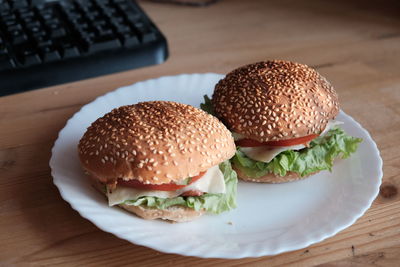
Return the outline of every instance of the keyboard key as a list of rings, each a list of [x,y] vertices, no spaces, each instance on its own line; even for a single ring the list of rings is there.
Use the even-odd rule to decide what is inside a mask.
[[[121,17],[111,17],[110,20],[112,24],[119,25],[126,24],[126,22],[125,18]]]
[[[6,27],[6,28],[9,33],[13,33],[15,31],[22,31],[22,26],[19,24],[12,24],[14,25],[10,25]],[[15,33],[16,35],[18,34],[16,33]]]
[[[60,25],[61,23],[60,19],[56,18],[54,18],[49,20],[48,20],[44,23],[47,23],[45,24],[49,26],[54,25]]]
[[[27,24],[32,22],[36,20],[36,17],[30,17],[22,19],[23,23]]]
[[[1,10],[0,8],[0,18],[2,18],[6,16],[8,16],[12,14],[11,11],[12,10],[5,10],[7,9]]]
[[[37,65],[41,63],[41,60],[39,55],[35,53],[36,54],[29,54],[25,55],[24,64],[24,65],[28,67],[28,66]]]
[[[61,57],[59,53],[54,47],[48,46],[41,48],[41,52],[42,56],[44,62],[50,62],[57,61],[61,59]]]
[[[48,9],[48,6],[44,4],[40,4],[38,5],[37,5],[33,8],[36,10],[40,13],[41,12],[46,9]]]
[[[70,1],[59,1],[57,8],[60,10],[67,10],[75,8],[75,6],[74,2]]]
[[[41,31],[40,32],[36,32],[32,34],[33,38],[36,42],[41,42],[45,40],[48,40],[49,38],[46,33],[47,32]]]
[[[95,27],[95,31],[97,32],[99,36],[112,35],[114,35],[113,31],[111,27],[107,25],[96,25]]]
[[[100,19],[92,21],[92,24],[96,27],[101,27],[108,26],[110,25],[108,21],[103,19]]]
[[[19,0],[17,1],[12,1],[12,7],[17,9],[24,8],[28,7],[29,5],[28,1],[24,0]]]
[[[117,18],[119,13],[118,9],[117,9],[113,7],[105,7],[103,10],[103,11],[108,17],[113,18]]]
[[[126,10],[126,18],[131,22],[135,22],[141,19],[140,13],[136,12],[138,11],[132,10]]]
[[[141,22],[139,22],[134,24],[135,29],[136,29],[140,36],[141,40],[141,41],[145,43],[150,42],[156,39],[156,36],[154,32],[143,23]]]
[[[76,12],[73,10],[65,12],[66,17],[67,15],[68,20],[72,22],[73,23],[75,22],[73,21],[82,20],[83,18],[83,17],[80,13]]]
[[[53,46],[53,42],[51,40],[47,39],[48,40],[43,40],[39,42],[37,42],[37,48],[38,46],[40,50],[42,48],[44,47],[48,47]]]
[[[11,13],[7,13],[2,15],[1,16],[1,20],[4,22],[9,21],[11,20],[16,22],[16,18],[17,19],[15,15]]]
[[[90,19],[91,20],[95,20],[99,18],[101,19],[101,13],[98,11],[93,11],[91,12],[86,14],[86,17]]]
[[[12,69],[13,65],[11,61],[10,60],[7,55],[0,55],[0,72],[3,71],[7,70]]]
[[[125,10],[129,9],[130,7],[131,6],[127,3],[125,2],[127,1],[113,1],[115,5],[119,7],[120,9]]]
[[[130,27],[126,25],[118,25],[116,29],[118,33],[123,34],[125,34],[132,33],[132,31],[131,27]]]
[[[90,28],[89,24],[84,21],[80,21],[82,22],[78,22],[74,25],[76,30],[81,31],[86,31],[84,32],[91,31],[89,30]]]
[[[61,28],[61,25],[57,23],[53,23],[52,25],[51,23],[49,28],[52,30],[56,30]]]
[[[119,40],[118,39],[114,39],[115,37],[111,35],[109,36],[103,36],[95,38],[94,39],[89,41],[88,46],[88,53],[94,53],[106,50],[112,50],[120,47],[121,45]]]
[[[0,42],[0,57],[5,56],[8,54],[8,50],[7,49],[4,45],[5,44],[1,44]]]
[[[81,42],[86,43],[91,43],[91,41],[96,35],[94,31],[90,28],[82,28],[77,30],[79,33],[82,39]]]
[[[96,6],[92,1],[82,0],[77,0],[76,2],[79,7],[83,9],[86,9],[91,10],[95,8],[96,8]]]
[[[10,10],[10,5],[6,2],[4,2],[0,4],[0,11],[6,11]]]
[[[17,30],[12,32],[12,41],[13,45],[19,45],[27,42],[28,38],[26,34],[19,30]]]
[[[51,12],[47,13],[49,12],[43,12],[45,13],[41,13],[41,17],[46,21],[50,20],[54,18],[54,14]]]
[[[34,12],[30,10],[26,11],[28,12],[23,12],[19,10],[19,12],[18,12],[21,19],[23,19],[23,20],[35,17]]]
[[[66,30],[62,28],[57,28],[59,29],[53,29],[50,34],[51,38],[55,39],[65,37],[67,34]]]
[[[28,21],[26,22],[26,26],[27,28],[40,27],[41,25],[41,23],[37,20],[31,20],[33,21]]]
[[[44,31],[43,30],[41,27],[35,26],[34,27],[30,27],[29,30],[32,34],[37,34]]]
[[[8,20],[3,22],[6,27],[13,26],[13,25],[17,25],[18,24],[17,20]]]
[[[21,15],[22,14],[27,14],[31,12],[31,9],[27,7],[24,7],[16,9],[15,8],[13,9],[14,13],[17,13]]]
[[[124,47],[128,48],[132,47],[136,47],[136,46],[140,45],[140,42],[137,36],[129,33],[122,36]]]
[[[79,57],[80,55],[79,48],[78,50],[77,46],[69,45],[65,45],[61,48],[63,49],[62,57],[65,59]]]
[[[39,56],[34,48],[29,46],[24,46],[26,47],[21,47],[21,48],[17,50],[18,58],[19,58],[19,62],[25,66],[29,66],[36,65],[42,62]]]

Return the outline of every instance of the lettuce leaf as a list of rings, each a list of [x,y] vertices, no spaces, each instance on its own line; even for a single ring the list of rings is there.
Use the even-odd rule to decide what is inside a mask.
[[[206,95],[202,96],[204,97],[204,103],[202,103],[200,104],[200,108],[210,114],[215,116],[215,115],[212,103],[210,98]]]
[[[236,206],[237,178],[236,172],[232,170],[231,164],[228,160],[218,165],[223,174],[226,186],[226,194],[216,194],[206,193],[201,196],[193,197],[183,197],[181,196],[173,198],[161,198],[149,196],[141,197],[135,200],[129,200],[124,202],[123,204],[139,206],[139,205],[151,208],[161,209],[165,209],[171,206],[179,205],[195,209],[197,211],[203,209],[208,212],[218,214],[222,212],[230,210],[237,207]]]
[[[233,164],[249,177],[258,178],[267,174],[268,173],[273,173],[276,175],[285,176],[287,172],[294,172],[298,173],[302,176],[305,176],[317,171],[324,170],[331,170],[335,158],[346,158],[348,157],[357,150],[358,144],[363,140],[360,138],[356,138],[348,135],[340,128],[337,127],[330,130],[326,135],[317,138],[310,142],[310,146],[301,150],[295,151],[291,150],[285,151],[281,153],[268,163],[256,161],[247,157],[244,153],[240,151],[240,147],[238,147],[235,156],[231,159]]]

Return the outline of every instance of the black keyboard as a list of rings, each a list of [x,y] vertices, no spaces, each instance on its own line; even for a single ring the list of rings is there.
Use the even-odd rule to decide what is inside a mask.
[[[0,96],[97,76],[164,62],[168,55],[167,43],[165,38],[144,12],[133,0],[96,0],[54,1],[0,0]]]

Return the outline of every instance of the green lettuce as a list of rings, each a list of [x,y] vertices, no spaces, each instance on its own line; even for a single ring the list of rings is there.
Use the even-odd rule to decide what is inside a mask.
[[[216,194],[206,193],[200,196],[194,197],[183,197],[181,196],[173,198],[161,198],[150,196],[144,196],[134,200],[128,200],[124,202],[124,204],[138,206],[142,206],[150,208],[165,209],[171,206],[183,206],[195,209],[196,211],[204,209],[207,212],[216,214],[236,208],[237,175],[235,171],[233,171],[229,161],[226,161],[218,165],[223,174],[226,186],[226,194]]]
[[[284,151],[278,155],[268,163],[256,161],[247,157],[238,147],[235,155],[231,160],[235,166],[248,176],[254,178],[258,178],[267,174],[268,173],[273,173],[276,175],[285,176],[287,172],[294,172],[300,174],[301,176],[305,176],[317,171],[324,170],[331,170],[335,158],[346,158],[356,151],[358,146],[362,139],[353,137],[348,135],[340,128],[337,127],[332,129],[325,135],[317,138],[310,142],[310,147],[296,151],[292,150]]]
[[[210,114],[215,116],[215,115],[212,103],[210,98],[206,95],[202,96],[204,97],[204,103],[202,103],[200,104],[200,108]]]

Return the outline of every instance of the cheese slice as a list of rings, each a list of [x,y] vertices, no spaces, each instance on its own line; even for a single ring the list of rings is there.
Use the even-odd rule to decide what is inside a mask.
[[[127,200],[135,200],[140,197],[145,196],[152,196],[162,198],[173,198],[178,196],[187,191],[193,190],[197,190],[202,192],[211,193],[226,193],[226,188],[223,174],[220,170],[218,165],[210,168],[200,179],[193,183],[181,189],[174,191],[143,190],[129,187],[118,186],[111,192],[107,190],[108,201],[110,206],[116,205],[122,203]]]
[[[240,149],[245,155],[254,160],[268,163],[269,162],[276,156],[282,152],[284,151],[291,150],[299,150],[306,147],[303,145],[294,145],[296,146],[276,147],[269,147],[265,146],[255,147],[241,147]]]
[[[241,151],[247,156],[252,159],[255,160],[267,163],[269,162],[275,157],[282,152],[289,150],[299,150],[305,148],[306,146],[305,146],[301,144],[297,145],[281,147],[270,147],[266,146],[254,147],[241,147],[240,150]],[[319,135],[321,136],[325,135],[329,130],[338,125],[339,125],[344,123],[340,121],[330,120],[327,125],[323,132]],[[235,133],[238,138],[241,135]]]

